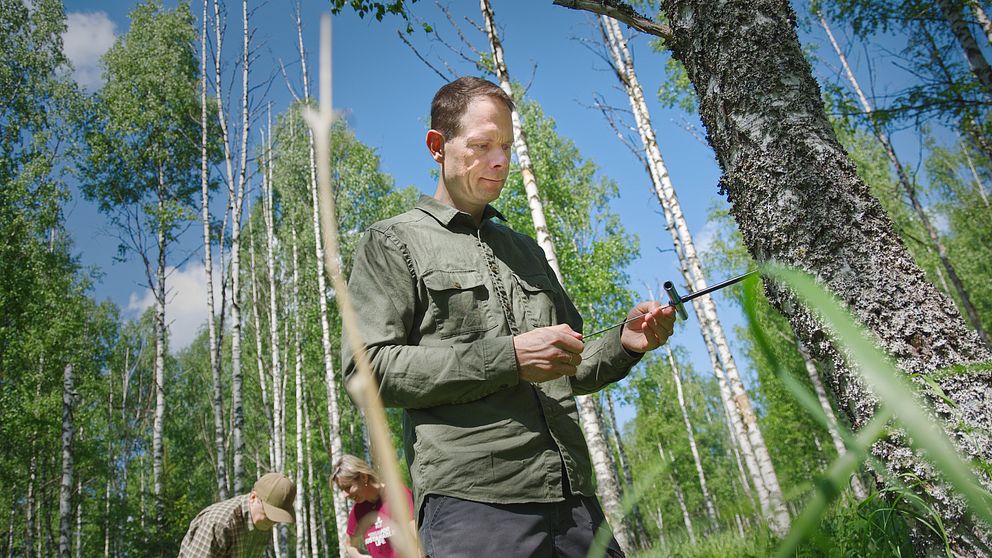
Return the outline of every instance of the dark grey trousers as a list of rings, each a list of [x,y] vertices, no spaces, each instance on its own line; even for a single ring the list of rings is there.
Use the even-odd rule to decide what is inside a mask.
[[[486,558],[496,556],[510,558],[586,558],[597,530],[606,521],[596,498],[572,495],[561,502],[545,503],[495,504],[480,503],[447,496],[428,495],[421,512],[419,533],[424,552],[431,558]],[[611,533],[605,556],[612,558],[625,556]]]

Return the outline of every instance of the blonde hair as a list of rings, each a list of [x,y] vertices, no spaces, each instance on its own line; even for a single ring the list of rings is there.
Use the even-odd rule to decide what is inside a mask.
[[[347,482],[353,482],[359,479],[361,475],[366,475],[371,483],[375,485],[381,484],[378,473],[366,462],[350,454],[345,454],[334,464],[330,481],[333,483],[339,478]]]

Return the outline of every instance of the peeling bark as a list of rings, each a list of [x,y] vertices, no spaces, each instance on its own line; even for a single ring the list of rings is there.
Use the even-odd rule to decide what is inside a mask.
[[[936,0],[941,12],[947,20],[953,34],[961,47],[969,67],[976,78],[985,91],[986,95],[992,98],[992,69],[977,42],[964,16],[962,2],[958,0]]]

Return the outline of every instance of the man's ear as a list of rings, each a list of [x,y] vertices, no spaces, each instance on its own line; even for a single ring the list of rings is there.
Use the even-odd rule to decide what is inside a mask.
[[[443,151],[444,141],[444,136],[437,130],[432,129],[427,132],[426,139],[426,144],[432,158],[438,163],[443,163],[444,155]]]

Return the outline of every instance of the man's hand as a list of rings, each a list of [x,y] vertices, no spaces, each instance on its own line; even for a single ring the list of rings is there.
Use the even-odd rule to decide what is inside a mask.
[[[653,350],[666,342],[673,332],[675,319],[675,309],[670,306],[662,306],[656,301],[646,301],[637,304],[628,314],[627,319],[643,314],[643,316],[633,320],[624,325],[621,332],[621,342],[625,349],[632,352],[641,353]]]
[[[581,334],[574,331],[566,323],[553,326],[535,329],[513,337],[513,346],[515,351],[521,380],[537,383],[548,381],[564,376],[574,376],[582,359],[581,353],[584,347]]]

